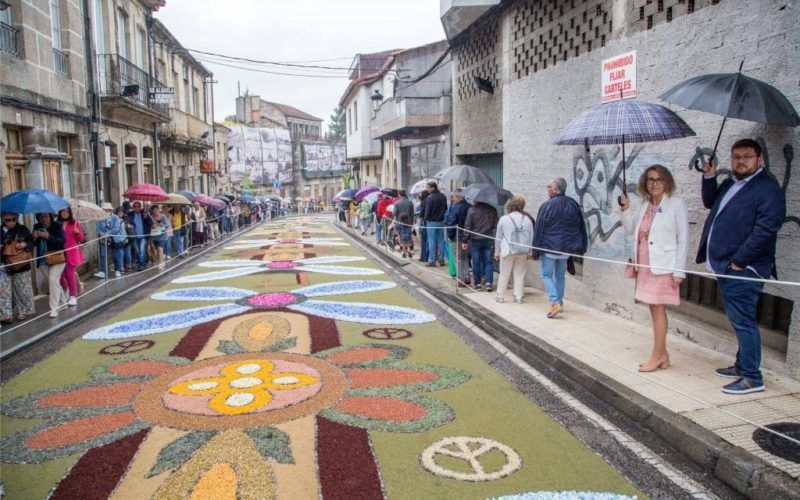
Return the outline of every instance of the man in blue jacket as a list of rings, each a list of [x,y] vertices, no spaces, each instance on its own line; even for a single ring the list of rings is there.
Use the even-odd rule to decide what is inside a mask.
[[[547,317],[553,319],[562,309],[565,290],[565,276],[569,254],[585,254],[588,244],[588,237],[581,209],[575,200],[565,195],[567,184],[565,178],[554,178],[546,185],[549,198],[539,209],[534,232],[533,246],[545,251],[533,250],[534,259],[541,257],[541,277],[550,301]]]
[[[705,207],[711,210],[704,225],[696,262],[705,263],[708,269],[719,276],[718,285],[723,297],[726,313],[736,333],[739,346],[734,366],[715,370],[718,376],[735,380],[722,388],[723,393],[744,394],[765,390],[760,369],[761,355],[761,340],[756,308],[764,282],[736,279],[742,277],[767,279],[771,276],[777,277],[775,258],[777,235],[785,219],[785,193],[763,167],[760,144],[750,139],[741,139],[733,145],[731,154],[733,177],[717,184],[715,164],[705,164],[702,185],[702,200]]]
[[[461,189],[457,189],[452,196],[452,202],[450,207],[446,213],[444,225],[448,227],[447,232],[448,239],[453,243],[453,248],[457,251],[458,287],[464,287],[470,284],[469,259],[469,251],[462,248],[460,244],[456,245],[457,228],[463,228],[470,205],[462,196]],[[458,236],[458,242],[466,241],[462,231]]]

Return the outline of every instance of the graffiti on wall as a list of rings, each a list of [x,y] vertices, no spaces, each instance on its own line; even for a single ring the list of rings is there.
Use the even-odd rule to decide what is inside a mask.
[[[758,137],[756,140],[762,149],[762,156],[765,170],[776,179],[786,195],[791,180],[792,170],[792,164],[794,157],[793,145],[787,143],[782,147],[783,163],[784,167],[783,171],[783,175],[780,179],[774,174],[775,166],[770,160],[769,150],[763,137]],[[713,153],[713,149],[709,147],[697,147],[689,162],[688,168],[702,171],[702,164],[708,162]],[[784,224],[788,223],[792,223],[800,227],[800,215],[787,214]],[[722,176],[729,177],[732,173],[730,168],[718,168],[716,172],[718,177]],[[786,210],[791,210],[788,206]]]

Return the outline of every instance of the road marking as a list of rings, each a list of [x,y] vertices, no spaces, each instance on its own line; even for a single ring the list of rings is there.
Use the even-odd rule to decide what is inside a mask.
[[[505,357],[543,386],[568,406],[582,415],[593,424],[613,437],[620,445],[629,450],[642,460],[651,465],[663,476],[688,493],[692,498],[709,500],[718,498],[703,486],[672,466],[628,434],[562,389],[550,379],[532,367],[476,325],[448,306],[426,290],[419,288],[419,293],[423,294],[440,307],[448,314],[461,323],[471,331],[494,348],[501,356]]]

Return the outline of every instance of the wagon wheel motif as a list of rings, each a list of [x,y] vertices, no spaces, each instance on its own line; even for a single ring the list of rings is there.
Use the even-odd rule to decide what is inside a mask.
[[[155,343],[154,341],[146,340],[129,340],[106,346],[99,351],[100,354],[109,355],[115,355],[133,353],[145,350],[151,348]]]
[[[496,480],[507,476],[517,471],[522,465],[521,459],[517,452],[507,445],[488,438],[463,436],[444,438],[432,444],[422,452],[420,459],[424,468],[436,475],[464,481],[476,482]],[[496,450],[505,456],[505,461],[499,469],[488,472],[480,461],[480,457]],[[470,471],[466,472],[453,470],[440,465],[436,460],[437,455],[446,456],[467,462]]]
[[[376,328],[365,330],[363,333],[364,336],[375,340],[398,340],[408,338],[413,335],[411,331],[402,328],[382,327],[380,328]]]

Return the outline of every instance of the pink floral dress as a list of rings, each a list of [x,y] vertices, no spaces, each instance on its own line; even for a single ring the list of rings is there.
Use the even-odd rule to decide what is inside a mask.
[[[646,304],[657,305],[680,305],[679,287],[672,285],[672,274],[655,275],[647,268],[639,267],[636,278],[635,299]],[[637,264],[649,265],[649,231],[658,207],[650,204],[642,219],[637,237],[638,241]]]

